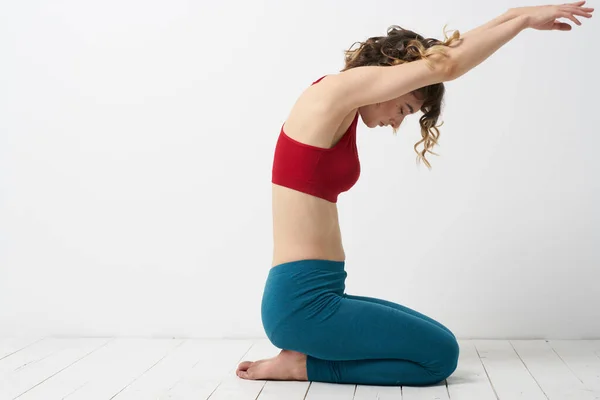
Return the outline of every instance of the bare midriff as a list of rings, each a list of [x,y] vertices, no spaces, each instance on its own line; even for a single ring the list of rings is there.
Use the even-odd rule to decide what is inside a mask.
[[[339,222],[337,205],[327,200],[272,183],[273,242],[273,254],[272,267],[287,262],[308,259],[319,259],[341,261],[345,260],[345,255],[343,247]]]

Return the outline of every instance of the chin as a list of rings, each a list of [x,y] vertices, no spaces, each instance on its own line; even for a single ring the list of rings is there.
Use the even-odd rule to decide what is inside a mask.
[[[372,128],[378,125],[373,123],[375,122],[365,117],[361,111],[361,110],[358,111],[360,118],[364,124],[365,125],[369,128]]]

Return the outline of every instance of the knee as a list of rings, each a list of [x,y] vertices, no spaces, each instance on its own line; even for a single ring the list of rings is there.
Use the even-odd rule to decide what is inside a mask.
[[[276,347],[282,349],[286,349],[287,344],[284,336],[281,335],[277,326],[272,327],[263,325],[264,326],[264,330],[269,341]]]
[[[299,351],[298,349],[301,343],[301,335],[298,335],[298,332],[302,332],[301,330],[297,330],[291,329],[290,325],[284,324],[277,324],[274,328],[270,329],[265,329],[265,332],[270,342],[276,347],[280,349]]]
[[[443,347],[440,354],[440,360],[439,367],[435,370],[435,375],[440,381],[445,379],[449,377],[456,369],[458,365],[458,361],[460,352],[460,348],[457,340],[453,337],[451,338],[449,337],[444,343]]]

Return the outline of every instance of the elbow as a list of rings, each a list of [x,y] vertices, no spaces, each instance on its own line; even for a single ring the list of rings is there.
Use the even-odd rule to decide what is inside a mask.
[[[437,54],[430,56],[428,62],[435,76],[435,80],[439,82],[451,81],[458,77],[458,67],[455,55],[451,52],[447,51],[445,55]]]
[[[454,57],[450,56],[446,58],[442,64],[441,69],[441,76],[443,81],[450,81],[454,80],[460,76],[458,65]]]

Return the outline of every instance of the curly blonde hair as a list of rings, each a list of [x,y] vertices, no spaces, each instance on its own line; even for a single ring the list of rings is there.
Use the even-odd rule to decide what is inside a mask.
[[[447,37],[444,25],[444,40],[442,41],[432,38],[426,38],[412,31],[393,24],[387,29],[387,36],[368,38],[365,42],[356,42],[345,52],[345,66],[341,71],[345,71],[352,68],[363,66],[389,66],[401,64],[417,60],[424,60],[430,68],[433,68],[431,61],[428,57],[435,54],[445,56],[447,47],[453,43],[460,40],[460,32],[456,29],[451,37]],[[444,83],[438,83],[420,88],[414,91],[415,96],[424,101],[421,110],[423,114],[419,120],[422,139],[413,146],[417,155],[417,163],[422,160],[430,170],[431,166],[425,156],[427,152],[438,156],[431,150],[438,142],[440,132],[438,128],[444,124],[436,125],[440,116],[445,90]],[[417,150],[417,146],[422,143],[424,147],[421,151]],[[359,48],[351,49],[358,43]],[[395,128],[393,134],[397,133]]]

